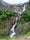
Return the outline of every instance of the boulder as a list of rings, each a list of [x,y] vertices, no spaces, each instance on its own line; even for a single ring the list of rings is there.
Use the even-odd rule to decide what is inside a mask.
[[[25,23],[25,24],[23,28],[23,33],[28,33],[26,32],[30,31],[30,22],[29,22]]]

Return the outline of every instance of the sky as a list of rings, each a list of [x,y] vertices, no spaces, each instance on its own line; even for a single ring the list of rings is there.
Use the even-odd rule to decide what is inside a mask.
[[[30,0],[2,0],[5,1],[7,3],[12,4],[16,4],[28,2]]]

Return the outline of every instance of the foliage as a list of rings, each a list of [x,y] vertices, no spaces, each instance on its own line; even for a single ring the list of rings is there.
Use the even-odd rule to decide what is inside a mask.
[[[15,16],[16,13],[12,12],[12,11],[5,10],[5,11],[0,11],[0,21],[2,19],[2,20],[7,20],[8,18],[12,16]],[[24,25],[25,22],[29,22],[30,21],[30,10],[27,10],[22,14],[21,22],[20,23],[21,23],[21,26],[23,24]],[[23,32],[27,32],[28,30],[27,29],[29,28],[26,29],[26,27],[23,28]],[[3,24],[2,24],[3,26],[1,28],[4,28],[4,25],[3,24],[5,23],[2,22]],[[25,30],[24,29],[25,28]],[[1,24],[0,25],[1,25]],[[27,30],[27,31],[26,30]]]
[[[16,14],[17,13],[10,11],[6,10],[2,11],[4,10],[0,11],[0,30],[5,28],[5,24],[8,20],[9,22],[9,20],[11,16],[15,16]]]
[[[22,15],[21,21],[24,22],[29,22],[30,20],[30,10],[26,10]]]
[[[26,10],[22,15],[21,19],[20,24],[23,28],[23,33],[25,33],[26,34],[29,30],[30,32],[29,27],[30,29],[30,24],[29,26],[30,23],[27,22],[30,22],[30,10]],[[25,27],[25,23],[28,23],[26,26]]]
[[[7,19],[12,16],[15,16],[16,13],[11,11],[5,10],[4,11],[0,11],[0,19],[5,19],[3,20]]]

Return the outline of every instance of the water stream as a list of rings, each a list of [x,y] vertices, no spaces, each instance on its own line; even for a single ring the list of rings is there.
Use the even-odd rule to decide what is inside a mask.
[[[18,10],[18,15],[16,18],[16,20],[14,24],[11,29],[12,33],[11,33],[10,37],[12,37],[16,34],[15,29],[16,24],[17,25],[19,21],[18,22],[19,18],[18,17],[20,15],[25,11],[26,4],[25,6],[24,4],[23,10],[19,12]],[[17,12],[17,11],[13,11],[16,12]]]
[[[14,29],[18,22],[18,17],[16,17],[16,20],[14,24],[11,29],[12,33],[10,36],[11,37],[13,37],[16,33],[15,34],[15,29]]]
[[[13,37],[17,33],[15,32],[15,27],[18,24],[19,21],[18,20],[19,20],[19,16],[25,11],[25,7],[26,7],[26,5],[24,5],[23,10],[21,10],[19,11],[19,10],[18,11],[17,10],[12,10],[18,14],[18,16],[16,17],[16,20],[11,29],[12,32],[11,34],[10,37]],[[11,0],[11,1],[10,0],[3,0],[3,1],[0,1],[3,4],[5,5],[7,2],[8,4],[14,5],[14,4],[20,4],[20,5],[22,4],[22,5],[30,0],[22,0],[23,1],[19,0],[19,1],[16,1],[16,0],[14,1],[14,0]],[[20,4],[20,3],[22,3]],[[9,2],[8,1],[9,1]]]

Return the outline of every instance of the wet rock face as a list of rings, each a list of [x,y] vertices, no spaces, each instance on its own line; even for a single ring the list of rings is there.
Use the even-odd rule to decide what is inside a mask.
[[[18,11],[23,10],[23,6],[25,5],[21,6],[16,5],[18,6],[14,5],[2,5],[1,7],[0,5],[0,10],[8,10],[15,11],[13,10]]]
[[[15,31],[16,33],[16,35],[18,35],[22,33],[22,29],[24,29],[18,24]]]

